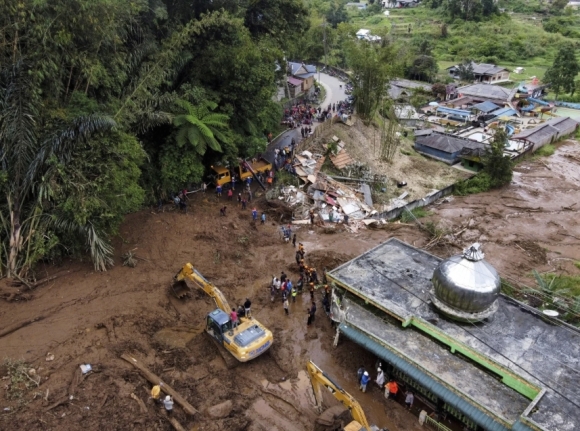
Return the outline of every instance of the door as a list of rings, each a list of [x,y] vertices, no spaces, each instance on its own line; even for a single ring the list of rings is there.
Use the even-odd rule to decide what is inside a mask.
[[[207,323],[206,330],[210,335],[221,343],[222,343],[223,339],[223,336],[221,330],[220,325],[216,322],[210,317],[208,315],[207,319]]]

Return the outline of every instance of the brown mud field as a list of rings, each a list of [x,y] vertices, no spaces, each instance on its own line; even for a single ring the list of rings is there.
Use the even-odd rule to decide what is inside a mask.
[[[0,328],[35,317],[42,318],[0,339],[1,356],[12,361],[23,359],[34,372],[30,380],[12,382],[5,367],[0,372],[4,378],[0,393],[0,413],[0,429],[52,429],[83,430],[102,429],[169,430],[173,428],[149,396],[151,385],[119,356],[125,352],[133,355],[188,400],[200,413],[189,417],[176,405],[174,416],[187,430],[311,430],[317,413],[304,365],[311,358],[356,396],[356,370],[362,361],[370,370],[375,359],[345,340],[336,350],[332,347],[334,333],[329,320],[320,309],[312,327],[306,325],[309,294],[300,295],[296,303],[291,303],[289,316],[284,315],[281,298],[271,304],[268,286],[272,276],[284,271],[295,280],[298,276],[293,246],[282,242],[278,230],[279,210],[262,201],[256,203],[266,211],[269,221],[264,225],[251,223],[250,209],[243,211],[230,202],[227,217],[219,217],[220,202],[209,194],[193,196],[188,214],[171,211],[160,213],[148,210],[128,216],[115,243],[117,265],[105,273],[94,272],[89,263],[68,262],[48,272],[63,274],[34,291],[28,301],[0,302]],[[205,315],[215,307],[204,292],[194,292],[189,299],[179,300],[168,293],[172,277],[186,262],[191,262],[206,278],[221,289],[232,305],[242,304],[246,297],[252,298],[253,315],[274,333],[274,345],[265,355],[229,370],[218,350],[204,330]],[[321,268],[337,266],[387,238],[386,232],[367,231],[357,236],[344,233],[330,235],[302,227],[295,232],[307,251],[306,259]],[[389,427],[388,420],[405,426],[391,425],[390,430],[414,429],[416,418],[398,405],[391,406],[388,415],[378,387],[365,395],[369,421]],[[71,390],[71,382],[80,364],[91,364],[94,370]],[[140,258],[135,268],[123,266],[121,255],[131,249]],[[207,408],[229,400],[233,403],[222,412],[208,412]],[[148,410],[143,413],[131,393],[141,399]],[[63,404],[53,407],[56,402],[71,396]]]
[[[399,403],[387,402],[375,384],[365,395],[356,389],[356,370],[361,364],[372,371],[376,358],[342,337],[337,348],[332,347],[335,332],[320,306],[314,324],[308,329],[306,323],[309,295],[301,295],[285,317],[281,300],[271,303],[268,287],[272,275],[285,271],[294,281],[298,275],[292,245],[283,243],[279,234],[280,209],[272,207],[262,198],[255,204],[268,215],[267,225],[252,224],[250,210],[237,209],[234,202],[228,202],[228,216],[219,217],[220,202],[210,194],[192,196],[189,213],[144,211],[128,216],[115,242],[116,266],[104,273],[95,272],[89,262],[67,262],[38,271],[37,278],[58,274],[57,278],[33,290],[24,300],[0,301],[0,330],[22,321],[37,320],[0,338],[0,350],[4,365],[0,366],[0,429],[53,430],[173,430],[161,409],[148,397],[151,385],[119,355],[131,353],[190,402],[200,412],[190,417],[177,404],[173,416],[188,430],[272,430],[297,431],[313,429],[317,414],[305,367],[310,358],[360,401],[370,422],[393,431],[419,430],[417,409],[408,413]],[[447,227],[450,232],[442,241],[432,244],[430,236],[414,225],[390,224],[384,229],[349,233],[338,227],[332,235],[317,227],[303,226],[296,230],[298,240],[306,246],[306,259],[320,270],[324,267],[332,268],[394,236],[445,258],[472,242],[481,241],[488,259],[502,275],[530,283],[530,269],[579,272],[572,260],[580,260],[578,217],[580,191],[580,157],[577,143],[562,145],[552,157],[519,163],[513,184],[503,189],[468,197],[454,197],[431,207],[431,220]],[[203,292],[195,292],[190,299],[178,300],[168,293],[172,277],[188,261],[223,292],[231,304],[239,304],[250,296],[254,316],[274,332],[274,344],[267,353],[248,363],[229,369],[213,343],[203,331],[205,315],[215,307]],[[121,255],[131,249],[140,258],[135,268],[123,266]],[[94,371],[78,379],[79,364],[91,364]],[[17,366],[21,359],[27,366]]]

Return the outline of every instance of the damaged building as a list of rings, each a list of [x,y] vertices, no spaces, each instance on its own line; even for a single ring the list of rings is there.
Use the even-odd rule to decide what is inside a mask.
[[[350,339],[378,357],[387,371],[400,385],[413,391],[422,403],[438,413],[444,423],[452,418],[466,429],[474,431],[574,431],[580,429],[580,334],[577,329],[500,293],[500,279],[496,270],[484,260],[484,256],[478,244],[465,250],[462,254],[444,260],[393,238],[326,274],[334,285],[331,317],[338,323],[336,343],[342,336]]]

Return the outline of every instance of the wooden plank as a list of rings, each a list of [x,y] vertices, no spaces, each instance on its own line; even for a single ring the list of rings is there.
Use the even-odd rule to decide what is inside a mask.
[[[171,395],[175,402],[180,405],[187,414],[194,415],[198,412],[189,402],[156,375],[149,370],[134,357],[128,354],[124,353],[120,357],[135,367],[141,374],[144,377],[153,385],[160,385],[161,391],[169,395]]]

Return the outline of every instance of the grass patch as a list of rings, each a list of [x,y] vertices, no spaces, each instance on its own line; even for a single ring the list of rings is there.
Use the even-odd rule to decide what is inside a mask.
[[[401,222],[406,223],[412,222],[416,219],[417,219],[431,215],[433,213],[423,208],[425,207],[417,207],[419,208],[415,208],[410,211],[406,211],[402,213],[400,218]]]
[[[553,293],[564,297],[573,298],[580,296],[580,276],[549,274],[547,274],[542,277],[549,283],[550,283],[554,286],[553,289]]]
[[[555,151],[555,147],[552,145],[545,145],[537,150],[535,153],[536,156],[545,157],[553,155]]]
[[[6,386],[6,398],[10,400],[21,400],[28,391],[33,388],[37,388],[40,384],[40,377],[32,373],[34,371],[29,364],[21,360],[4,359],[3,366],[7,369],[8,383]]]
[[[574,264],[579,270],[580,268],[580,261],[576,261]]]
[[[477,175],[469,179],[462,181],[456,182],[454,189],[454,194],[460,196],[464,196],[472,194],[475,194],[487,191],[491,189],[491,179],[487,173],[482,172]]]

